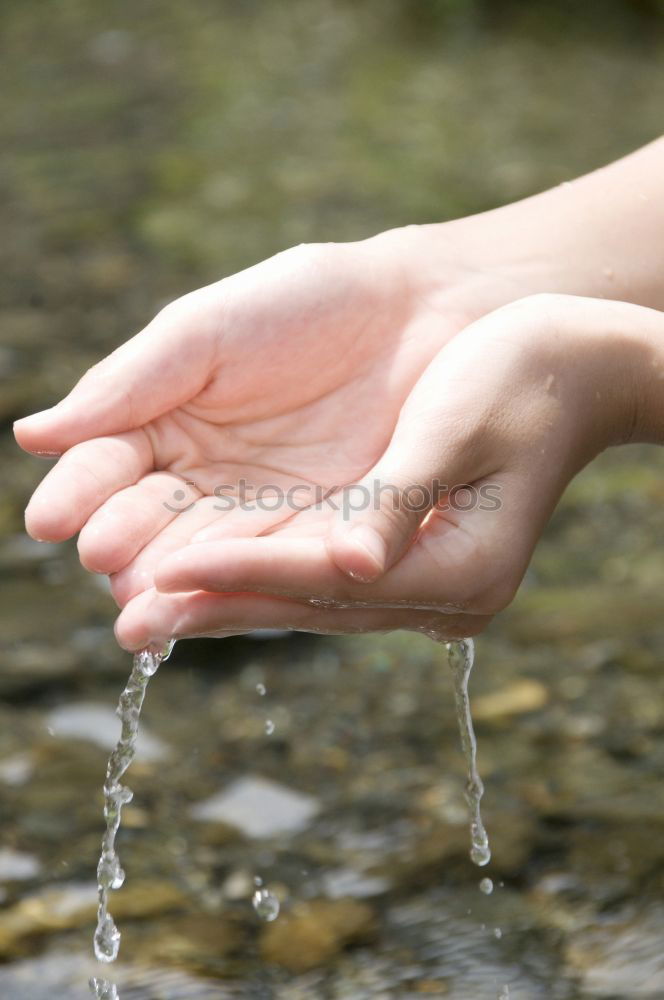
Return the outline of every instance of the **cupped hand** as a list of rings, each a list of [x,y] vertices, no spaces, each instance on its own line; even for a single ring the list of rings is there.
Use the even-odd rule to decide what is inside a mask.
[[[662,337],[662,314],[636,306],[564,296],[537,296],[498,310],[475,323],[446,345],[430,363],[404,402],[392,439],[366,478],[347,491],[349,510],[307,509],[277,529],[255,538],[236,538],[189,545],[163,558],[156,570],[156,590],[147,591],[128,603],[118,622],[118,636],[130,648],[171,635],[222,634],[263,626],[326,631],[413,628],[447,639],[477,632],[513,598],[542,529],[570,478],[602,449],[629,436],[643,383],[640,376],[651,364],[642,332]],[[379,487],[379,503],[363,501]]]
[[[42,540],[61,541],[79,532],[79,552],[86,568],[112,576],[114,593],[121,605],[152,586],[156,565],[170,552],[194,540],[257,536],[291,519],[295,508],[285,503],[228,507],[225,488],[243,484],[250,495],[261,487],[266,495],[293,490],[299,507],[368,473],[388,445],[404,400],[441,344],[465,325],[480,299],[464,307],[463,296],[447,302],[439,281],[432,293],[422,277],[428,257],[417,234],[406,229],[354,244],[301,246],[183,298],[166,307],[145,329],[88,372],[65,399],[51,409],[16,422],[17,442],[33,453],[60,457],[31,498],[25,517],[29,533]]]

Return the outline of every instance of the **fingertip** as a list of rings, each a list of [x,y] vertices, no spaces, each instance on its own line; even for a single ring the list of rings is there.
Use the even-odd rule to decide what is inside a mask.
[[[66,516],[60,515],[55,510],[43,508],[40,504],[31,502],[26,509],[24,517],[26,531],[35,541],[56,543],[65,541],[73,536],[77,529],[67,520]]]
[[[133,553],[127,544],[126,534],[122,530],[122,525],[110,521],[98,516],[99,511],[81,527],[77,543],[77,548],[81,564],[87,570],[93,573],[111,576],[120,572],[129,562]]]
[[[146,646],[149,640],[143,641],[140,637],[140,631],[129,629],[122,620],[121,614],[116,621],[114,627],[114,632],[116,640],[121,648],[133,654]]]
[[[154,629],[149,626],[149,613],[155,592],[144,592],[127,604],[119,614],[114,625],[114,631],[117,642],[121,647],[129,652],[136,652],[144,648],[152,643],[164,645],[168,642],[170,637],[162,636]]]
[[[19,419],[14,422],[13,429],[15,439],[22,449],[39,456],[56,457],[61,454],[62,450],[59,444],[54,438],[56,427],[57,406],[53,407]]]
[[[49,422],[56,407],[54,406],[25,416],[14,421],[13,428],[15,432],[21,433],[34,428],[38,429]]]
[[[105,551],[93,540],[88,537],[84,528],[79,537],[77,545],[78,553],[81,564],[87,571],[97,574],[110,576],[123,568],[120,559],[111,551]]]
[[[14,422],[13,429],[16,441],[23,450],[41,457],[59,457],[70,448],[92,436],[99,436],[98,431],[90,417],[90,406],[86,407],[75,401],[70,394],[52,407],[20,419]]]
[[[385,573],[387,554],[385,542],[375,529],[366,524],[358,524],[342,532],[337,531],[328,542],[328,549],[331,557],[339,569],[353,579],[360,582],[373,583]]]

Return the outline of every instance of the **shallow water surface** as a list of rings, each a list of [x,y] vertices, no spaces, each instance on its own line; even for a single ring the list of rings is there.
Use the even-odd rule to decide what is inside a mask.
[[[664,45],[660,29],[633,3],[623,24],[536,23],[543,4],[515,5],[494,23],[485,5],[331,0],[116,3],[71,0],[46,24],[42,4],[7,0],[0,14],[5,45],[0,69],[3,217],[0,278],[0,450],[4,470],[0,510],[0,995],[17,1000],[86,999],[96,907],[95,881],[106,758],[117,734],[112,713],[129,664],[112,637],[113,604],[104,581],[79,570],[73,545],[45,546],[25,538],[21,510],[44,465],[19,454],[11,441],[11,419],[54,402],[86,366],[117,345],[175,296],[297,242],[361,237],[387,227],[474,212],[564,180],[626,151],[662,131]],[[664,461],[661,450],[631,449],[604,455],[571,487],[540,546],[517,601],[480,641],[470,688],[493,859],[481,872],[468,859],[467,811],[450,672],[431,641],[412,636],[183,642],[151,687],[119,843],[127,879],[112,908],[124,936],[117,976],[122,1000],[373,1000],[433,997],[492,1000],[508,985],[510,1000],[658,1000],[663,995],[664,775]],[[252,908],[257,876],[280,903],[279,919],[262,922]]]

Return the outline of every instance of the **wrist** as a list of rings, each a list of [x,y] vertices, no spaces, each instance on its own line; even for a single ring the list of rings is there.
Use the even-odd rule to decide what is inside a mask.
[[[633,307],[619,303],[624,310],[631,310],[633,317],[633,324],[627,333],[627,342],[629,346],[630,372],[634,390],[631,425],[626,426],[622,441],[626,443],[648,443],[664,445],[664,312],[640,307]]]
[[[540,353],[539,363],[542,372],[548,363],[560,373],[562,402],[570,418],[571,440],[575,441],[576,454],[571,459],[580,468],[607,447],[627,443],[644,442],[664,444],[664,313],[629,303],[571,296],[534,296],[526,304],[540,321],[532,326],[541,343],[548,341],[554,350],[545,361]]]
[[[575,185],[569,184],[545,192],[534,197],[474,216],[412,228],[419,231],[418,263],[423,287],[432,293],[443,295],[453,303],[463,303],[475,319],[494,309],[529,296],[541,294],[587,296],[612,299],[626,297],[626,289],[617,288],[615,272],[603,259],[600,248],[590,244],[595,237],[586,233],[586,241],[580,238],[578,219],[578,198],[569,191]]]
[[[664,267],[664,246],[661,239],[664,216],[661,176],[664,165],[664,137],[627,157],[597,171],[518,202],[480,214],[442,223],[406,227],[383,235],[396,235],[412,258],[419,288],[429,297],[434,296],[442,306],[476,319],[486,312],[520,298],[541,292],[620,300],[664,310],[664,286],[660,278]]]
[[[449,338],[448,327],[459,330],[498,308],[546,289],[540,286],[531,264],[516,259],[507,246],[502,220],[492,219],[493,212],[484,216],[475,216],[447,222],[406,226],[384,232],[367,242],[385,251],[392,260],[397,262],[410,297],[418,306],[422,305],[441,316],[441,348]]]

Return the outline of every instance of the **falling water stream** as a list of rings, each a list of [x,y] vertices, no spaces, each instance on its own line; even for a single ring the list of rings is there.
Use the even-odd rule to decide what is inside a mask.
[[[95,956],[99,962],[112,963],[117,959],[121,936],[108,907],[110,890],[117,890],[123,885],[125,877],[115,846],[116,835],[120,826],[122,807],[131,801],[133,794],[129,788],[121,784],[121,779],[131,764],[135,756],[140,715],[149,679],[172,651],[172,642],[160,651],[145,649],[135,654],[131,674],[119,700],[117,713],[121,721],[121,735],[109,759],[104,784],[104,815],[106,824],[97,871],[97,884],[99,899],[97,925],[93,939]],[[98,1000],[119,1000],[117,987],[106,979],[94,977],[90,980],[91,994]]]
[[[135,757],[139,720],[149,680],[174,647],[172,641],[161,651],[145,649],[135,655],[129,680],[120,697],[117,712],[121,721],[120,738],[108,761],[104,787],[104,815],[106,824],[97,871],[99,901],[97,925],[94,936],[94,952],[98,961],[109,964],[118,957],[121,935],[109,910],[109,892],[123,886],[125,877],[115,846],[116,837],[120,826],[122,807],[131,801],[133,792],[120,781]],[[454,695],[462,749],[467,767],[466,797],[470,812],[470,856],[475,865],[486,866],[491,857],[487,834],[481,818],[480,805],[484,789],[476,765],[476,743],[470,709],[468,682],[474,659],[474,646],[471,639],[445,643],[453,679]],[[252,902],[258,916],[265,921],[275,920],[279,912],[279,901],[264,887],[261,879],[255,879],[256,889]],[[90,981],[91,995],[98,1000],[120,1000],[116,985],[103,978],[93,977]],[[483,879],[480,887],[486,895],[492,891],[493,885],[489,879]],[[271,721],[266,727],[268,736],[273,729]],[[502,992],[501,999],[510,994]]]
[[[477,745],[473,727],[468,688],[469,677],[474,663],[474,644],[471,638],[445,643],[449,665],[452,671],[455,704],[461,744],[466,763],[467,771],[466,798],[470,813],[470,859],[480,867],[487,865],[491,858],[488,836],[482,821],[480,808],[484,787],[478,772],[476,759]],[[479,883],[480,891],[486,895],[491,895],[494,888],[493,880],[485,876]],[[500,990],[497,1000],[509,1000],[510,994],[509,987],[506,983]],[[501,928],[495,928],[493,933],[497,940],[502,936]]]
[[[466,797],[470,812],[471,860],[479,866],[486,866],[491,858],[488,837],[481,818],[480,805],[484,787],[477,769],[476,758],[476,741],[472,721],[468,691],[468,683],[474,660],[474,645],[471,639],[445,643],[448,652],[449,664],[453,675],[454,695],[462,749],[466,762],[468,777],[466,787]]]

